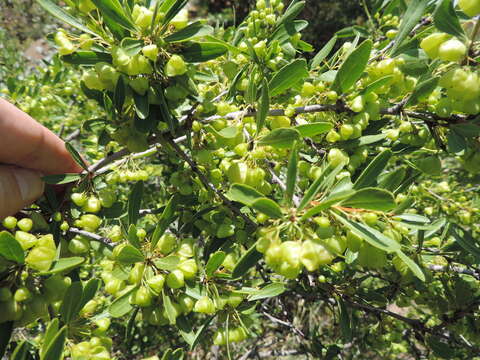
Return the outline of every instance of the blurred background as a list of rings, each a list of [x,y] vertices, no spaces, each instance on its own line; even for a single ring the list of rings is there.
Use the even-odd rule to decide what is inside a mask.
[[[41,63],[42,59],[47,59],[52,53],[52,49],[44,38],[48,33],[54,31],[57,26],[53,17],[43,11],[35,0],[0,0],[0,79],[3,74],[22,73]],[[362,7],[362,1],[356,0],[307,0],[307,5],[301,17],[309,21],[311,26],[304,32],[304,40],[313,44],[315,49],[319,49],[323,44],[329,40],[336,31],[344,27],[362,23],[364,11]],[[214,25],[231,25],[240,23],[253,6],[255,0],[192,0],[189,6],[192,15],[206,18]]]

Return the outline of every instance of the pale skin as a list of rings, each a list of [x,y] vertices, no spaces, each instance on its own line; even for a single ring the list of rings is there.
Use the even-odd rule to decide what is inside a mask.
[[[40,177],[46,175],[81,172],[82,168],[75,163],[65,147],[64,142],[49,130],[10,103],[0,98],[0,220],[19,211],[32,203],[42,195],[44,190],[44,184]]]

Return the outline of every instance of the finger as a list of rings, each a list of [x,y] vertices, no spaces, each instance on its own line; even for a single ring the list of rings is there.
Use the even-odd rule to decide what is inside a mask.
[[[81,167],[75,163],[66,149],[63,141],[50,131],[25,113],[3,99],[0,99],[0,130],[2,146],[0,148],[0,163],[11,164],[40,171],[45,174],[57,174],[82,171]]]
[[[44,188],[44,184],[41,179],[41,175],[36,171],[24,169],[12,166],[0,166],[0,220],[7,216],[14,214],[23,208],[29,205],[42,195]]]

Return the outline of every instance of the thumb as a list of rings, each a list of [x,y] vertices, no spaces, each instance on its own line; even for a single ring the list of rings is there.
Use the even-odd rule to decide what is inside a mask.
[[[7,216],[14,214],[24,207],[29,205],[42,195],[44,188],[44,184],[41,179],[41,175],[36,171],[10,166],[0,165],[0,220]]]

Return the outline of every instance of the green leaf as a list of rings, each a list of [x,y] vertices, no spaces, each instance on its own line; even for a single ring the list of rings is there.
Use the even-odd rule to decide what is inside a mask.
[[[300,134],[298,130],[291,128],[279,128],[272,131],[265,136],[260,139],[258,143],[260,145],[267,146],[271,146],[278,149],[291,148],[295,141],[300,140]]]
[[[368,187],[376,183],[378,177],[386,167],[389,161],[392,156],[392,151],[387,149],[382,152],[375,157],[363,171],[356,180],[354,184],[354,189],[358,190],[363,188]]]
[[[333,128],[333,124],[329,122],[314,122],[316,123],[311,123],[299,125],[294,128],[295,129],[299,132],[302,137],[312,137],[325,133],[329,131]]]
[[[178,31],[164,38],[165,41],[171,43],[188,41],[189,40],[207,35],[213,34],[214,30],[211,26],[203,24],[199,21],[197,21]]]
[[[465,39],[466,38],[464,30],[461,25],[460,21],[454,8],[454,4],[452,0],[440,0],[438,5],[433,15],[435,27],[439,30],[457,37],[461,39]]]
[[[226,195],[231,201],[239,202],[248,206],[252,206],[253,202],[260,198],[265,196],[252,187],[247,185],[241,184],[233,184],[230,189]]]
[[[14,326],[14,322],[13,321],[10,321],[6,322],[0,323],[0,358],[3,358],[10,340],[13,330]]]
[[[177,198],[174,196],[172,196],[165,207],[153,234],[151,241],[151,248],[154,249],[158,242],[161,237],[173,221],[175,217],[175,212],[177,205]]]
[[[180,258],[177,256],[171,255],[166,257],[160,258],[154,260],[154,263],[157,268],[161,270],[171,271],[175,270],[180,262]]]
[[[335,36],[324,45],[324,46],[316,55],[312,60],[310,65],[310,69],[312,70],[319,66],[324,59],[330,54],[335,45],[337,41],[337,37]]]
[[[315,180],[304,195],[302,200],[299,205],[298,211],[303,210],[316,196],[319,192],[327,188],[344,167],[344,164],[339,164],[336,168],[329,172],[330,167],[324,170],[322,174]]]
[[[117,255],[115,259],[116,260],[121,263],[126,264],[133,264],[137,262],[142,262],[145,260],[144,256],[140,250],[133,246],[129,244],[126,244],[120,251]]]
[[[268,198],[259,198],[252,203],[251,206],[252,207],[258,211],[259,211],[267,215],[271,218],[281,218],[284,216],[280,207],[275,201]]]
[[[265,78],[263,80],[261,93],[260,97],[260,101],[258,103],[258,110],[256,114],[257,134],[259,134],[264,127],[266,119],[268,115],[270,106],[270,101],[269,88],[268,83]]]
[[[337,72],[333,86],[333,88],[343,93],[347,92],[360,78],[364,72],[369,60],[373,44],[371,40],[366,40],[348,56]]]
[[[480,136],[480,126],[472,123],[464,123],[460,124],[454,124],[449,127],[458,134],[466,138],[471,138]]]
[[[309,75],[307,68],[306,60],[302,59],[297,59],[280,69],[273,77],[269,82],[270,96],[272,97],[280,94],[287,90],[292,88],[296,84],[301,81]]]
[[[393,75],[388,75],[383,77],[382,77],[366,86],[361,92],[362,95],[366,95],[371,93],[380,88],[391,83],[394,77]]]
[[[392,49],[392,54],[395,55],[397,50],[403,43],[413,29],[420,21],[427,7],[430,0],[419,0],[415,1],[411,1],[405,13],[402,17],[402,21],[397,34],[396,38],[394,39],[395,43]]]
[[[474,238],[467,232],[460,228],[457,226],[450,229],[450,233],[454,238],[457,243],[466,251],[475,257],[477,263],[480,263],[480,247],[477,246]],[[462,230],[462,236],[457,230]]]
[[[97,292],[100,288],[102,284],[101,280],[99,279],[95,279],[93,278],[88,281],[85,285],[83,289],[82,299],[81,300],[80,305],[80,309],[82,309],[87,303],[88,302],[94,298]]]
[[[63,326],[53,338],[50,343],[44,354],[45,355],[39,359],[43,360],[59,360],[63,359],[63,353],[66,340],[67,330],[67,326]]]
[[[310,209],[301,217],[300,221],[304,221],[307,220],[323,211],[328,209],[334,205],[339,204],[343,200],[355,193],[355,191],[351,190],[347,190],[340,192],[336,193],[324,200],[318,205]]]
[[[65,184],[75,182],[81,179],[82,177],[83,176],[77,173],[69,173],[67,174],[49,175],[42,177],[42,179],[45,183],[55,185]]]
[[[430,95],[436,88],[439,81],[439,77],[433,77],[417,84],[417,85],[408,99],[405,106],[412,106],[417,104],[423,99]]]
[[[52,15],[60,20],[65,23],[84,32],[88,33],[92,35],[97,36],[97,34],[91,30],[82,23],[78,21],[78,17],[73,16],[68,13],[58,6],[51,0],[36,0],[38,4],[44,8],[48,12]]]
[[[340,314],[339,319],[340,317],[340,327],[342,335],[343,338],[345,342],[347,342],[351,341],[352,337],[352,332],[350,315],[344,301],[340,298],[338,298],[339,310]]]
[[[27,358],[28,353],[29,349],[29,344],[25,339],[24,341],[17,345],[14,351],[11,356],[10,360],[26,360]],[[1,351],[0,354],[1,356]]]
[[[440,158],[437,156],[430,156],[426,157],[413,160],[412,162],[415,167],[420,170],[424,173],[433,176],[437,176],[441,175],[442,170],[442,166]]]
[[[123,38],[120,44],[120,45],[123,51],[124,50],[127,55],[132,57],[140,53],[142,49],[145,45],[144,41],[140,39],[129,38],[127,37],[128,38]]]
[[[201,326],[197,331],[193,340],[190,346],[190,350],[193,350],[205,337],[208,327],[211,322],[215,317],[215,315],[211,316],[206,319],[205,320]]]
[[[355,193],[351,196],[343,201],[340,205],[356,209],[363,209],[377,211],[389,211],[395,208],[396,206],[395,200],[393,194],[390,192],[382,189],[374,188],[363,188]]]
[[[283,283],[271,283],[262,288],[251,295],[248,298],[249,301],[253,301],[274,297],[280,295],[285,292],[286,289]]]
[[[144,189],[144,185],[143,181],[138,181],[135,185],[132,191],[129,196],[128,205],[128,220],[129,224],[136,224],[140,216],[140,210]]]
[[[246,253],[242,256],[235,266],[232,272],[232,278],[234,279],[239,278],[243,276],[253,267],[254,267],[263,256],[261,253],[256,250],[256,244],[252,245]]]
[[[132,289],[125,293],[121,296],[113,301],[109,307],[108,311],[111,316],[115,318],[119,318],[122,317],[130,312],[133,308],[129,301],[130,296],[133,291],[137,289],[136,288],[132,288]]]
[[[125,82],[123,76],[119,76],[115,89],[114,94],[113,102],[115,107],[119,113],[121,113],[125,102],[126,96],[126,89]]]
[[[397,251],[396,252],[397,256],[405,263],[416,277],[422,281],[425,281],[425,276],[422,270],[417,263],[403,253],[403,252],[399,250]]]
[[[76,268],[85,262],[85,258],[81,257],[69,257],[67,258],[61,258],[57,261],[54,264],[50,270],[45,272],[42,272],[41,275],[54,274],[56,274],[64,272],[68,272],[75,268]]]
[[[283,25],[293,21],[300,13],[303,9],[305,6],[306,2],[305,1],[301,1],[295,2],[295,1],[290,4],[290,5],[285,12],[276,23],[276,28],[278,28]]]
[[[67,150],[70,154],[75,162],[83,168],[84,170],[88,171],[88,166],[85,162],[81,156],[73,146],[67,142],[66,141],[65,146]]]
[[[163,303],[164,308],[165,306],[165,311],[169,320],[170,324],[172,325],[176,323],[176,316],[175,318],[176,311],[174,307],[173,306],[172,301],[169,296],[165,294],[165,291],[162,291]]]
[[[352,221],[334,212],[331,213],[356,235],[360,237],[366,241],[371,245],[380,249],[384,251],[391,252],[399,251],[401,248],[400,244],[394,240],[386,236],[382,233],[375,229],[368,226],[364,224]]]
[[[2,231],[0,234],[0,256],[4,257],[7,260],[13,261],[19,264],[23,264],[25,262],[25,258],[24,251],[21,246],[19,242],[13,237],[13,235],[6,231]]]
[[[77,317],[78,313],[81,309],[81,302],[83,294],[83,286],[80,280],[72,283],[65,293],[60,309],[60,313],[63,321],[68,324],[73,321]]]
[[[138,94],[134,91],[132,91],[132,93],[134,100],[136,113],[139,118],[143,120],[147,119],[149,115],[149,101],[148,96],[147,94],[143,95]]]
[[[45,353],[47,349],[51,343],[54,337],[58,332],[59,328],[59,319],[57,318],[53,318],[47,327],[45,333],[43,341],[43,344],[40,350],[40,358],[43,358]]]
[[[119,25],[126,29],[131,31],[135,31],[136,27],[132,20],[126,13],[121,3],[117,0],[91,0],[97,7],[104,18],[109,20],[114,23]]]
[[[95,65],[96,63],[103,62],[111,63],[112,59],[111,55],[107,53],[90,51],[76,51],[74,54],[66,55],[61,57],[62,61],[70,64],[79,65]]]
[[[194,63],[199,63],[208,61],[214,59],[223,55],[227,52],[227,48],[223,45],[218,43],[206,42],[200,43],[195,43],[185,48],[181,53],[181,54],[187,62]]]
[[[426,342],[429,348],[433,351],[434,355],[440,358],[445,359],[454,359],[456,354],[455,350],[447,343],[441,338],[436,336],[429,336],[426,338]]]
[[[222,264],[225,259],[226,255],[226,253],[222,251],[218,251],[211,255],[206,265],[205,270],[207,276],[210,277],[215,273]]]
[[[287,204],[291,205],[294,196],[298,173],[298,147],[295,143],[291,152],[288,164],[287,177],[286,184],[285,197]]]
[[[128,229],[127,239],[129,243],[138,249],[141,249],[141,245],[139,239],[137,235],[137,229],[135,225],[133,224],[131,224]]]
[[[159,8],[159,12],[166,14],[164,19],[164,23],[166,24],[170,22],[180,11],[187,4],[188,0],[165,0],[161,5]]]

